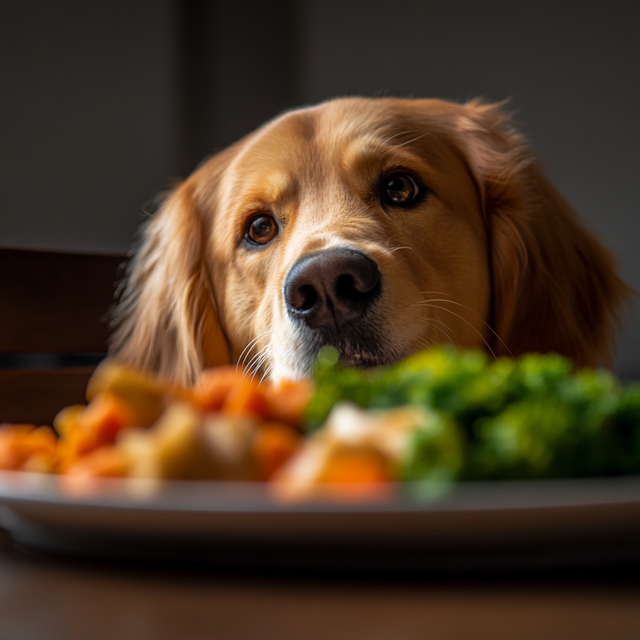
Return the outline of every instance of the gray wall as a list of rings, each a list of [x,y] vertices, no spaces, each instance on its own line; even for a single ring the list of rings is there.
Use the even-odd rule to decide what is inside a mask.
[[[34,248],[74,249],[104,252],[125,250],[143,217],[142,205],[167,183],[175,169],[173,162],[175,109],[174,90],[174,37],[171,4],[168,0],[2,0],[0,12],[0,246]]]
[[[174,176],[189,172],[199,158],[227,144],[285,108],[345,94],[431,96],[462,100],[481,95],[490,101],[510,98],[510,108],[555,182],[590,227],[617,253],[626,281],[640,291],[640,257],[635,246],[640,236],[640,189],[635,189],[639,167],[640,121],[635,112],[640,101],[640,3],[631,0],[516,3],[500,0],[473,1],[377,0],[172,0],[3,0],[0,13],[0,246],[12,246],[125,252],[143,215],[142,206]],[[637,303],[625,318],[616,370],[622,375],[640,378],[640,316]]]

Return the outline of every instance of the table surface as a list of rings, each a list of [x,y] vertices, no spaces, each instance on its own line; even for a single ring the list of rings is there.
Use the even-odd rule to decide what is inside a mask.
[[[474,576],[459,576],[454,580],[426,576],[409,578],[377,576],[373,578],[255,575],[171,570],[152,566],[136,567],[45,557],[16,549],[6,534],[0,531],[0,640],[104,640],[198,640],[202,638],[304,640],[335,638],[386,640],[430,638],[442,640],[472,638],[534,640],[603,638],[607,640],[640,639],[640,580],[637,566],[608,577],[563,579],[562,575],[528,581],[519,576],[500,579]]]

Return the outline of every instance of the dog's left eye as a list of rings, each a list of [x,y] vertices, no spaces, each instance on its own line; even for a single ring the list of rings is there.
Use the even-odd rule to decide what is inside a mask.
[[[390,206],[408,206],[415,203],[422,196],[422,190],[414,177],[407,173],[397,172],[384,177],[381,184],[381,197],[383,204]]]
[[[278,229],[276,222],[272,216],[265,214],[261,214],[253,217],[249,222],[246,233],[246,237],[251,243],[264,245],[270,242],[277,235]]]

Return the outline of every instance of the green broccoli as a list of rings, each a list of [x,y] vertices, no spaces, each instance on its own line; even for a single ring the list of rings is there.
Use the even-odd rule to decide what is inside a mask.
[[[405,479],[415,481],[438,478],[503,479],[605,475],[640,472],[640,384],[623,388],[613,375],[603,370],[583,369],[575,372],[571,361],[556,354],[527,354],[517,359],[502,358],[492,361],[484,353],[444,347],[421,352],[399,363],[371,370],[348,369],[339,366],[337,351],[328,349],[322,350],[317,362],[315,393],[308,410],[308,427],[320,427],[337,401],[348,400],[364,408],[389,408],[408,404],[425,407],[439,417],[429,430],[417,430],[402,472]]]

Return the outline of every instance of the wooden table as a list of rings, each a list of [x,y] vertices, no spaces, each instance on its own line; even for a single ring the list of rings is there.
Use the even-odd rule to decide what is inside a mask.
[[[13,548],[7,535],[0,532],[0,640],[190,640],[220,638],[227,640],[290,640],[339,639],[395,640],[431,638],[439,640],[490,639],[537,640],[597,638],[607,640],[640,639],[640,577],[633,580],[566,582],[556,576],[551,581],[493,580],[459,577],[455,580],[403,579],[295,578],[170,571],[154,567],[135,568],[41,557]]]

